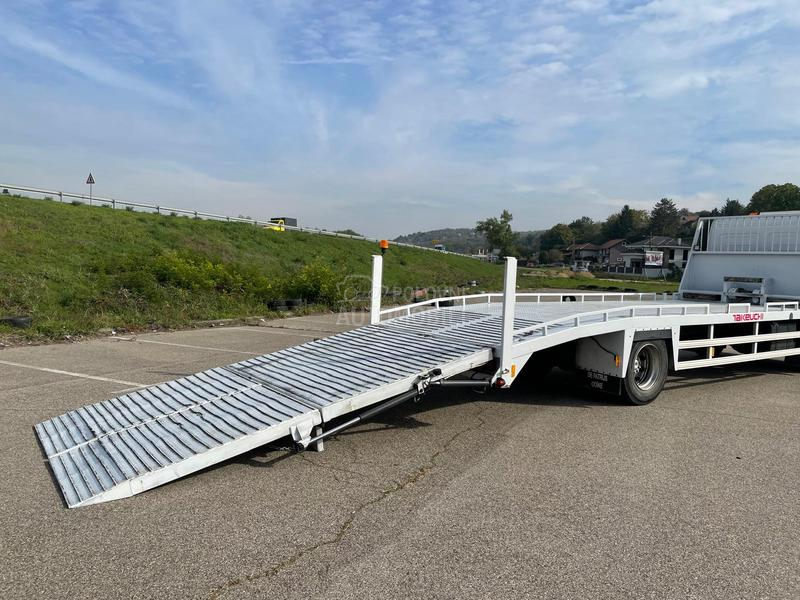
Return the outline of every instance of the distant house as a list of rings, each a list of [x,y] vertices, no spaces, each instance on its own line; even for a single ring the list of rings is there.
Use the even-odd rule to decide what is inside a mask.
[[[600,247],[594,244],[588,243],[582,244],[575,244],[568,246],[564,254],[565,262],[570,263],[575,263],[580,261],[584,261],[590,263],[594,263],[598,262]]]
[[[499,252],[495,251],[487,252],[487,250],[482,248],[478,248],[477,253],[471,255],[473,258],[487,262],[494,263],[499,260]]]
[[[681,214],[680,221],[681,225],[684,225],[694,223],[698,221],[699,217],[698,215],[691,213]]]
[[[658,277],[671,274],[676,267],[682,270],[685,268],[691,246],[682,239],[665,236],[652,236],[642,240],[627,244],[621,254],[622,264],[610,265],[609,272],[638,274],[650,277]]]
[[[622,255],[625,250],[626,244],[625,239],[612,239],[599,246],[598,259],[598,263],[606,269],[611,266],[615,266],[623,263]]]

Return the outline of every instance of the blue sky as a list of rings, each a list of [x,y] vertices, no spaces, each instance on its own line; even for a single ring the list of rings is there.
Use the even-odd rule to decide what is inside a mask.
[[[89,169],[95,174],[95,194],[258,217],[295,214],[306,224],[386,236],[446,226],[473,226],[476,220],[509,207],[519,229],[542,228],[585,215],[600,219],[626,203],[646,208],[665,195],[692,209],[712,208],[728,197],[746,199],[763,184],[800,180],[800,13],[796,0],[651,1],[575,0],[527,2],[275,1],[4,1],[0,13],[0,181],[80,192]]]

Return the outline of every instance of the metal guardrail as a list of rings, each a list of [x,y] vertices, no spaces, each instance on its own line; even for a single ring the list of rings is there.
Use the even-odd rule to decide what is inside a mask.
[[[330,231],[322,229],[297,226],[291,226],[272,221],[265,221],[251,218],[235,217],[193,210],[134,202],[120,200],[113,198],[74,193],[0,183],[0,190],[11,190],[42,195],[47,199],[63,202],[65,198],[80,200],[91,205],[108,206],[112,208],[127,207],[134,209],[148,210],[161,214],[185,215],[200,219],[233,222],[247,223],[262,227],[280,227],[285,230],[378,243],[379,239]],[[470,255],[440,250],[432,248],[399,242],[391,241],[393,245],[464,257],[475,258]]]

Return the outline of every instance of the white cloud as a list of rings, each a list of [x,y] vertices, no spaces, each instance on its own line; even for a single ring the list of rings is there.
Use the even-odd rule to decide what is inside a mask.
[[[25,29],[4,23],[3,30],[5,41],[20,50],[31,53],[69,69],[87,78],[106,86],[140,94],[158,103],[179,107],[189,106],[187,100],[181,95],[137,77],[118,70],[91,57],[67,51]]]

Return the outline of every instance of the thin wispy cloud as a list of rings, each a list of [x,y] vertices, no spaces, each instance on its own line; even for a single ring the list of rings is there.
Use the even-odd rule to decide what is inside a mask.
[[[98,193],[267,217],[291,211],[308,224],[387,235],[445,226],[468,226],[488,214],[511,208],[519,227],[535,228],[584,215],[601,218],[625,202],[644,207],[670,195],[693,208],[708,208],[730,196],[745,199],[762,184],[795,179],[800,152],[796,98],[800,92],[800,50],[794,42],[800,29],[796,2],[787,0],[720,0],[716,2],[591,0],[560,0],[481,2],[242,1],[108,2],[40,0],[0,6],[0,125],[6,133],[0,143],[0,179],[68,189],[78,188],[89,169],[96,173]]]
[[[187,100],[180,95],[144,79],[119,71],[90,56],[78,54],[68,51],[24,29],[9,30],[5,31],[5,40],[13,47],[24,53],[37,56],[51,63],[55,68],[64,67],[96,84],[142,95],[156,102],[174,106],[188,106]]]

